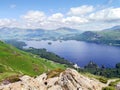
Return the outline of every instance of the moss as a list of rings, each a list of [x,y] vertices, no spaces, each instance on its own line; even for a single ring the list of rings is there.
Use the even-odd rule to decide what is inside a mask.
[[[19,78],[21,77],[18,75],[14,75],[9,77],[8,77],[3,81],[6,81],[12,83],[19,81],[21,80]]]
[[[51,71],[47,73],[47,78],[51,78],[59,76],[60,73],[64,71],[63,69],[57,68],[59,69],[51,70]]]
[[[105,83],[107,83],[108,80],[106,79],[108,78],[100,77],[98,78],[97,78],[100,82]]]
[[[115,90],[115,88],[113,87],[107,86],[109,87],[103,87],[102,90]]]

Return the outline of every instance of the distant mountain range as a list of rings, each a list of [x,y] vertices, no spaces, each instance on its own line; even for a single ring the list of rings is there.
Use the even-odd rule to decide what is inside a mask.
[[[107,44],[111,45],[115,45],[120,46],[120,25],[116,26],[115,26],[111,28],[106,29],[99,31],[88,31],[82,32],[82,30],[80,30],[64,27],[59,28],[52,30],[36,29],[25,29],[15,28],[11,28],[3,27],[5,28],[0,28],[0,39],[5,40],[11,39],[24,40],[75,40],[91,42]]]
[[[39,29],[25,29],[15,28],[11,28],[3,27],[5,28],[0,28],[0,39],[32,39],[36,40],[49,39],[57,39],[62,36],[66,35],[71,34],[81,33],[82,31],[75,29],[64,27],[53,30],[49,30]]]
[[[120,25],[116,25],[118,26],[115,26],[111,28],[105,29],[106,30],[116,30],[120,31]]]
[[[87,31],[80,34],[81,33],[79,33],[72,35],[66,36],[65,35],[64,40],[73,40],[84,41],[96,43],[103,44],[113,45],[116,46],[120,46],[120,26],[114,26],[114,27],[100,31]]]

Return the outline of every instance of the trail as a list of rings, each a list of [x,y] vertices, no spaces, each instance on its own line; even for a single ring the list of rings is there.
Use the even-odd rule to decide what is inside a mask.
[[[109,79],[105,85],[105,86],[109,86],[110,83],[115,81],[119,79]]]

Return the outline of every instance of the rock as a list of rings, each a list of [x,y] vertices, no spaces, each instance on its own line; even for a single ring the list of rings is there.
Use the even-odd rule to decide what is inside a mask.
[[[119,82],[116,86],[116,90],[120,90],[120,84]]]
[[[30,77],[28,76],[24,76],[20,78],[21,81],[13,83],[11,83],[7,85],[2,85],[0,86],[0,90],[101,90],[101,88],[105,85],[99,82],[99,81],[95,79],[91,79],[80,74],[76,71],[72,69],[69,68],[59,74],[59,76],[51,77],[53,78],[48,78],[46,73],[43,74],[35,78]]]

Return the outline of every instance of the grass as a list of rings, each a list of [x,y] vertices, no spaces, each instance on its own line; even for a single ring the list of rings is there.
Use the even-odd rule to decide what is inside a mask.
[[[58,68],[65,69],[65,65],[63,65],[56,63],[53,62],[45,59],[43,58],[37,58],[39,57],[33,54],[29,53],[19,50],[16,48],[14,48],[14,47],[7,44],[4,44],[6,43],[0,41],[0,80],[5,79],[3,78],[9,77],[13,75],[24,74],[22,75],[26,74],[32,76],[40,75],[41,73],[46,72],[50,70],[52,70]]]
[[[115,80],[117,81],[113,81],[109,83],[109,86],[115,87],[120,81],[120,79]]]
[[[60,75],[60,73],[64,71],[63,69],[57,68],[59,69],[52,70],[47,73],[47,78],[51,78],[56,77]]]
[[[115,81],[111,81],[108,86],[102,88],[102,90],[116,90],[115,87],[117,84],[118,83],[120,82],[120,79],[116,78],[106,78],[102,76],[99,76],[88,73],[80,73],[83,74],[85,76],[89,77],[90,78],[94,78],[105,84],[107,84],[108,81],[112,79],[115,79]]]
[[[113,87],[107,86],[108,87],[103,87],[102,90],[117,90]]]
[[[80,73],[83,74],[85,76],[89,77],[90,78],[94,78],[100,81],[101,82],[106,84],[108,80],[109,79],[102,76],[99,76],[88,73]]]
[[[103,35],[105,39],[107,39],[114,40],[115,38],[115,40],[120,38],[120,32],[118,31],[101,31],[103,32],[98,32],[98,35],[99,33],[102,37]]]

